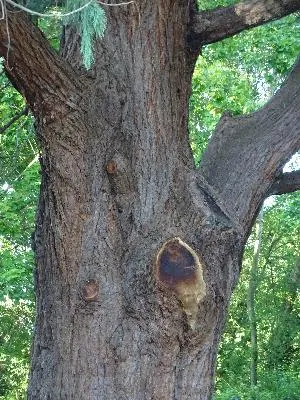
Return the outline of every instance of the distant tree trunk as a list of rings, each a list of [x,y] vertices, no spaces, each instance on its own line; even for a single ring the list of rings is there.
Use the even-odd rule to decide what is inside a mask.
[[[231,293],[238,277],[243,248],[259,206],[277,177],[277,171],[298,146],[299,68],[295,69],[285,86],[264,109],[245,118],[224,116],[210,142],[199,169],[195,170],[188,142],[188,101],[194,64],[201,47],[201,36],[191,28],[198,15],[194,2],[161,0],[155,2],[143,0],[124,7],[112,7],[108,13],[108,28],[103,40],[96,42],[95,67],[89,72],[82,70],[76,32],[66,28],[61,56],[54,53],[38,30],[21,13],[9,13],[10,51],[6,66],[7,75],[25,96],[36,117],[37,133],[41,148],[42,184],[35,237],[37,317],[33,344],[29,399],[182,400],[209,400],[212,395],[216,353]],[[7,30],[4,22],[0,22],[0,54],[7,58]],[[233,33],[224,32],[223,37]]]
[[[248,288],[247,304],[249,323],[250,332],[251,336],[251,353],[250,376],[250,384],[252,389],[255,390],[257,383],[257,373],[258,355],[257,332],[257,323],[255,305],[255,295],[257,287],[258,279],[258,270],[260,253],[262,236],[263,222],[263,207],[258,216],[256,224],[255,235],[255,239],[253,253],[253,259],[250,271],[249,287]],[[254,400],[256,397],[253,391],[252,398]]]
[[[300,282],[300,257],[297,257],[293,271],[289,275],[286,284],[286,288],[288,295],[283,298],[278,311],[278,315],[268,342],[268,353],[267,364],[270,369],[281,369],[287,366],[289,366],[296,357],[295,352],[295,348],[293,344],[295,342],[295,338],[299,331],[300,318],[296,309],[297,299]]]

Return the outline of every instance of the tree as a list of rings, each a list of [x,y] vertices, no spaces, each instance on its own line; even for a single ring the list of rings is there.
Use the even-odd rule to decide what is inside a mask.
[[[254,390],[257,385],[257,366],[258,358],[257,335],[257,326],[255,304],[255,292],[257,288],[257,279],[260,250],[262,237],[263,217],[263,208],[262,208],[257,219],[256,236],[256,242],[255,240],[253,259],[250,275],[247,303],[248,314],[251,336],[251,363],[250,376],[251,388]],[[252,396],[253,400],[255,400],[256,396]]]
[[[254,396],[262,400],[271,399],[278,400],[286,398],[297,399],[299,391],[299,383],[297,379],[299,352],[299,311],[299,302],[295,290],[299,276],[298,266],[299,242],[299,199],[300,191],[280,196],[265,204],[263,224],[260,246],[260,255],[256,277],[255,316],[257,341],[255,346],[258,354],[256,366],[257,374],[257,387],[251,388],[251,365],[253,361],[253,351],[251,329],[247,315],[247,296],[252,279],[254,261],[253,256],[254,250],[257,245],[257,228],[253,230],[248,240],[243,259],[243,268],[238,284],[231,301],[229,313],[218,356],[217,387],[218,400],[227,400],[234,396],[249,399]]]
[[[263,199],[271,193],[295,190],[299,187],[299,174],[287,175],[281,173],[281,167],[299,147],[299,82],[300,66],[296,66],[283,86],[263,109],[248,116],[235,118],[228,114],[223,116],[203,155],[199,169],[195,169],[188,141],[188,102],[194,65],[202,46],[299,10],[300,2],[294,0],[245,3],[199,12],[194,1],[143,1],[107,10],[107,29],[103,38],[94,41],[95,64],[89,72],[82,67],[78,31],[71,26],[65,27],[59,55],[52,50],[39,29],[24,15],[1,3],[5,16],[0,25],[0,55],[5,58],[6,73],[13,84],[24,96],[36,120],[36,131],[41,150],[42,181],[35,236],[37,317],[33,344],[29,399],[63,398],[94,399],[209,399],[212,394],[216,352],[231,292],[237,280],[244,246]]]

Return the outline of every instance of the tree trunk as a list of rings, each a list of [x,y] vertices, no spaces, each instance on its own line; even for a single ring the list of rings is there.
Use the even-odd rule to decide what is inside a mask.
[[[252,399],[255,400],[256,399],[255,390],[257,383],[257,374],[258,354],[257,331],[257,323],[255,305],[255,295],[257,287],[259,261],[261,244],[262,237],[263,221],[263,207],[258,216],[255,232],[256,237],[255,239],[252,265],[250,271],[249,287],[248,290],[247,305],[249,322],[251,341],[251,351],[250,374],[250,383],[252,391]]]
[[[81,67],[77,33],[66,28],[60,57],[52,52],[37,29],[18,13],[9,13],[7,19],[10,25],[9,57],[6,61],[6,73],[26,98],[36,117],[37,133],[41,148],[42,182],[35,237],[37,314],[28,399],[183,400],[208,400],[212,396],[215,359],[229,298],[238,276],[244,244],[262,200],[277,177],[277,171],[299,145],[299,66],[293,73],[285,86],[265,109],[244,119],[224,117],[211,141],[199,170],[195,170],[188,142],[187,115],[192,73],[197,53],[189,47],[191,14],[195,12],[194,2],[163,0],[154,2],[142,0],[125,7],[111,7],[108,13],[108,27],[104,38],[96,43],[94,69],[87,74]],[[7,45],[3,38],[0,42],[0,54],[7,56]],[[0,39],[7,36],[6,26],[0,23]]]
[[[209,399],[212,393],[212,380],[217,347],[231,290],[238,274],[238,262],[242,251],[241,240],[229,220],[208,194],[205,185],[195,177],[187,140],[187,108],[194,60],[184,44],[187,8],[165,2],[156,6],[144,5],[142,21],[134,11],[115,15],[111,11],[107,35],[97,50],[97,72],[88,85],[79,109],[49,124],[39,121],[38,133],[42,149],[42,186],[36,235],[37,275],[37,317],[29,395],[29,399],[198,399]],[[156,258],[164,243],[171,239],[176,254],[165,263],[165,253],[159,268]],[[74,34],[66,32],[64,49],[73,48]],[[181,241],[190,246],[185,251]],[[196,267],[197,254],[201,261]]]

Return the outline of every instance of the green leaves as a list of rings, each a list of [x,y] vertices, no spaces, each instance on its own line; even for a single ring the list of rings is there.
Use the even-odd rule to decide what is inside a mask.
[[[299,351],[299,295],[296,290],[299,286],[300,268],[299,260],[300,248],[300,228],[299,224],[300,206],[300,192],[276,197],[272,205],[265,208],[261,248],[258,271],[258,286],[255,300],[258,334],[258,385],[256,389],[256,397],[260,400],[281,400],[285,398],[297,400],[300,387],[297,378]],[[255,237],[251,235],[245,250],[241,277],[232,299],[229,314],[218,357],[217,392],[216,400],[230,400],[234,395],[246,400],[251,399],[250,380],[250,333],[246,303],[247,291],[253,254],[253,249]]]
[[[34,315],[34,309],[31,304],[24,301],[12,301],[9,297],[5,297],[0,303],[0,314],[1,318],[0,331],[0,399],[6,400],[21,399],[25,399],[27,384],[28,367],[30,351],[30,345]]]
[[[0,399],[8,399],[25,398],[27,383],[31,336],[33,327],[34,315],[33,273],[34,263],[30,240],[34,227],[34,219],[39,183],[38,164],[36,163],[29,168],[16,180],[8,180],[12,183],[0,186]],[[19,162],[16,158],[16,167]]]
[[[34,315],[33,271],[34,262],[31,247],[30,238],[33,231],[39,183],[38,151],[33,130],[33,119],[29,116],[22,116],[0,134],[0,399],[8,400],[25,398],[28,370],[31,334],[33,325]],[[25,107],[24,102],[22,98],[11,85],[4,74],[0,74],[0,103],[1,127],[6,124]]]
[[[34,219],[40,178],[37,160],[38,148],[34,138],[33,119],[24,115],[0,136],[0,365],[0,399],[22,398],[25,390],[29,355],[30,335],[34,313],[33,276],[34,263],[30,240],[34,227]],[[299,21],[296,16],[290,16],[279,21],[242,33],[237,36],[206,47],[196,66],[193,83],[193,93],[190,100],[190,138],[196,164],[200,161],[211,134],[223,112],[228,110],[235,115],[252,112],[262,105],[279,86],[293,63],[300,49],[300,38]],[[286,197],[279,197],[265,214],[257,303],[260,360],[259,369],[260,382],[257,389],[260,400],[296,399],[300,389],[295,379],[299,336],[296,329],[299,304],[295,295],[293,279],[295,269],[296,257],[300,253],[299,208],[300,201],[299,194],[293,194]],[[228,400],[238,395],[245,400],[250,398],[248,381],[249,371],[249,334],[246,301],[246,294],[253,249],[253,240],[251,236],[245,251],[243,274],[232,301],[231,310],[219,355],[218,382],[218,400]],[[95,40],[103,36],[107,21],[103,9],[95,1],[79,13],[75,13],[63,21],[78,31],[81,39],[81,52],[84,64],[87,69],[93,66]],[[0,62],[0,105],[1,127],[24,108],[23,99],[9,84],[3,73]],[[38,22],[54,48],[58,49],[61,26],[57,19],[40,18]],[[56,1],[46,0],[30,0],[25,3],[30,8],[43,12],[56,6]],[[202,10],[230,4],[236,1],[209,0],[200,2]],[[60,2],[65,8],[64,12],[74,11],[89,0],[66,1]]]
[[[278,21],[243,32],[236,36],[205,47],[202,55],[197,62],[193,79],[193,91],[190,100],[189,121],[190,141],[194,156],[195,164],[199,164],[201,156],[207,145],[209,138],[222,114],[227,111],[237,115],[253,112],[262,106],[278,88],[294,63],[300,51],[300,37],[299,20],[296,15],[291,15]],[[201,2],[201,8],[206,8],[205,4],[210,6],[224,5],[230,2],[218,1],[212,2]]]
[[[203,56],[198,59],[193,78],[193,92],[190,101],[190,117],[189,122],[190,136],[190,140],[196,164],[200,161],[201,155],[205,149],[209,138],[222,114],[227,110],[236,115],[253,111],[256,106],[255,100],[256,96],[256,91],[252,84],[249,76],[245,73],[232,66],[229,59],[221,59],[214,57],[213,49],[207,49]]]
[[[33,280],[32,276],[33,266],[33,255],[31,249],[31,236],[34,229],[34,223],[39,183],[39,167],[37,161],[32,167],[25,171],[23,176],[11,185],[7,184],[0,187],[0,300],[7,295],[16,300],[23,299],[27,299],[33,301]]]

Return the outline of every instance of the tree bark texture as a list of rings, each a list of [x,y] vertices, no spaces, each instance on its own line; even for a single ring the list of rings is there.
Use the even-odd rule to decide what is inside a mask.
[[[188,44],[188,26],[194,6],[193,2],[164,0],[155,2],[139,1],[125,7],[113,7],[108,10],[108,27],[104,38],[96,43],[96,65],[88,74],[81,66],[77,33],[66,28],[60,57],[51,51],[40,33],[21,14],[9,13],[10,35],[9,58],[6,64],[7,74],[26,98],[36,117],[38,138],[41,148],[42,181],[35,237],[37,313],[28,399],[147,400],[208,400],[212,396],[215,359],[229,299],[239,274],[243,247],[261,202],[277,176],[276,172],[299,145],[299,68],[295,70],[282,92],[284,104],[277,103],[244,119],[223,118],[212,140],[199,170],[195,170],[187,137],[188,100],[195,57]],[[6,29],[0,22],[0,52],[7,55]]]

